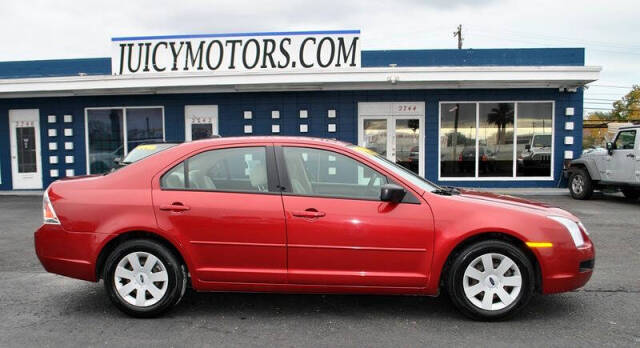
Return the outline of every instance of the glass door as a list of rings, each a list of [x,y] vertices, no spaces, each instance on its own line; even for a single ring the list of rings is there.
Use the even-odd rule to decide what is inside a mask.
[[[383,156],[387,156],[389,147],[388,130],[389,123],[387,118],[366,118],[362,120],[362,138],[359,146],[361,146],[371,150]]]
[[[389,116],[375,116],[370,117],[361,117],[359,127],[360,131],[359,144],[361,146],[367,148],[412,171],[419,175],[424,176],[424,145],[422,142],[423,124],[424,120],[419,117]]]
[[[11,157],[13,189],[42,189],[42,174],[40,154],[39,109],[26,109],[24,110],[9,110]]]
[[[421,128],[420,119],[416,118],[405,118],[401,119],[395,118],[395,128],[393,134],[393,145],[392,152],[395,156],[394,160],[397,164],[401,165],[417,174],[422,175],[420,172],[421,164],[423,160],[420,141]]]
[[[187,105],[185,108],[185,141],[190,141],[194,140],[210,138],[214,135],[218,135],[218,109],[217,105]]]

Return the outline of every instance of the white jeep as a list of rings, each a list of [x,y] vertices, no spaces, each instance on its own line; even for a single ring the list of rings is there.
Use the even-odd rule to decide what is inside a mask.
[[[634,200],[640,197],[640,136],[637,136],[640,131],[640,125],[621,127],[617,133],[613,142],[607,142],[605,151],[587,151],[579,158],[570,162],[566,172],[568,176],[568,184],[571,195],[574,199],[589,199],[594,190],[608,189],[619,190],[628,198]]]

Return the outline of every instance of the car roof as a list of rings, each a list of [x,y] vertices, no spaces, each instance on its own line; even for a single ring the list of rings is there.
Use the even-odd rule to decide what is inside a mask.
[[[290,136],[242,136],[238,137],[230,137],[210,138],[197,140],[190,142],[194,144],[196,143],[201,145],[207,143],[219,145],[244,143],[247,144],[281,142],[314,145],[322,145],[331,144],[341,146],[346,146],[351,145],[350,143],[332,139],[312,137]]]
[[[632,129],[639,128],[640,126],[640,124],[632,124],[634,125],[623,126],[619,128],[619,130],[628,129]]]

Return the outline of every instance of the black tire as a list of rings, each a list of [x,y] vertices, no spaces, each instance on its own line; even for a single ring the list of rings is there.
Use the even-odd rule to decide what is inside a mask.
[[[179,302],[185,293],[187,286],[187,275],[185,266],[181,263],[178,257],[166,247],[159,243],[152,240],[142,239],[134,239],[125,242],[116,247],[111,253],[106,260],[103,273],[104,285],[110,299],[118,309],[130,316],[142,318],[146,318],[155,317],[161,315]],[[167,274],[167,278],[166,291],[159,301],[152,305],[145,307],[133,305],[127,302],[117,291],[114,276],[119,262],[128,255],[135,252],[143,252],[148,253],[154,256],[163,264]]]
[[[621,189],[622,192],[625,197],[626,198],[630,200],[637,200],[640,196],[640,189],[631,187],[627,187]]]
[[[593,193],[593,184],[589,174],[585,169],[581,168],[574,168],[569,178],[568,184],[570,193],[573,199],[584,200],[590,199]]]
[[[509,243],[498,240],[487,240],[472,245],[466,248],[455,256],[448,271],[446,285],[446,291],[454,305],[465,315],[471,319],[485,321],[494,321],[506,319],[524,308],[531,298],[535,288],[535,269],[525,254],[517,247]],[[467,297],[464,290],[464,277],[465,271],[470,264],[480,256],[488,253],[497,254],[509,257],[518,267],[522,281],[519,293],[516,296],[515,300],[504,308],[495,310],[485,310],[474,304]],[[481,292],[478,296],[482,294],[484,299],[485,293]]]

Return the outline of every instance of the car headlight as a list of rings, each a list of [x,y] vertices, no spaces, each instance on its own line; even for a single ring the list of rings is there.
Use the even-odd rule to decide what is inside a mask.
[[[558,222],[564,226],[571,236],[573,240],[576,247],[580,247],[580,246],[584,245],[584,239],[580,230],[579,224],[567,218],[559,216],[547,216],[551,219]]]

